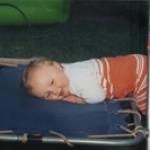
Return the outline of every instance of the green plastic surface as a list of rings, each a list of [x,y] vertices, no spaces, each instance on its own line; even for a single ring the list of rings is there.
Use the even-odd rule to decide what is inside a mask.
[[[59,23],[64,23],[68,20],[70,12],[70,0],[0,0],[0,25],[26,25],[28,21],[29,24],[46,24],[58,22]]]

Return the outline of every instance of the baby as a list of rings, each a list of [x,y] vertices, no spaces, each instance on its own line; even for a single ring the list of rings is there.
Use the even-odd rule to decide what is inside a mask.
[[[62,100],[74,103],[82,104],[89,103],[97,103],[102,101],[106,99],[123,98],[127,96],[132,93],[137,103],[138,107],[142,114],[146,113],[147,84],[147,57],[143,55],[137,54],[131,54],[131,55],[112,57],[97,59],[93,59],[85,61],[78,62],[66,64],[64,63],[60,63],[46,59],[47,58],[40,58],[32,62],[28,65],[24,71],[22,78],[22,82],[27,92],[32,95],[42,99],[49,100]]]

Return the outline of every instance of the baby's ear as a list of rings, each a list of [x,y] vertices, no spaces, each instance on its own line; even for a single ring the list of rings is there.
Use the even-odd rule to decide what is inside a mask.
[[[59,63],[54,61],[53,62],[53,66],[60,70],[64,70],[63,69]]]

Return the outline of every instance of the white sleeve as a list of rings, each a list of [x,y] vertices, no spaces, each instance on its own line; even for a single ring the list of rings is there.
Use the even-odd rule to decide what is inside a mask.
[[[78,95],[84,99],[87,103],[94,103],[103,102],[101,101],[105,100],[106,96],[106,93],[104,89],[99,85],[97,81],[91,78],[90,79],[85,77],[85,78],[80,81],[77,81],[78,83],[77,82],[78,86]]]

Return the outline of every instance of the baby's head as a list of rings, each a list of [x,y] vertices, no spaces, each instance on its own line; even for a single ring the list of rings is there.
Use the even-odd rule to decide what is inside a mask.
[[[40,58],[36,60],[28,64],[28,65],[25,69],[22,76],[22,82],[23,86],[27,92],[28,93],[36,97],[48,100],[60,100],[68,96],[69,94],[69,82],[68,78],[64,72],[62,66],[58,63],[54,61],[49,60],[45,58]]]

